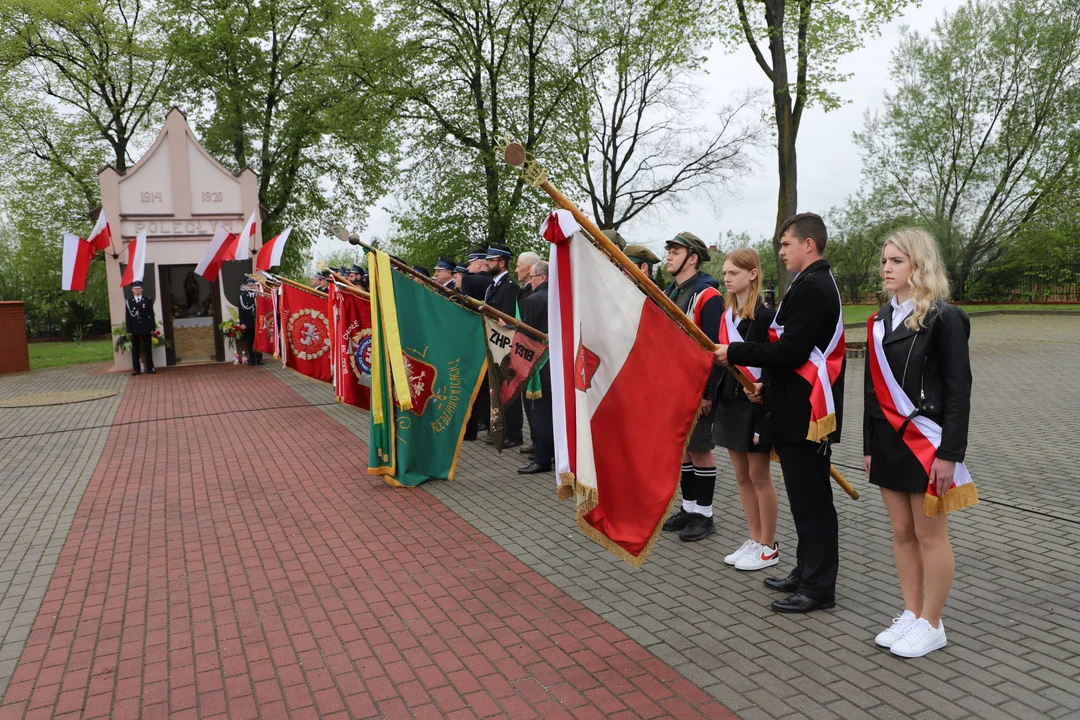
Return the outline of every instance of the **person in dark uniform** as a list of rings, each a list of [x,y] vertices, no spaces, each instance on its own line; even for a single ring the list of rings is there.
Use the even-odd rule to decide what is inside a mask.
[[[886,238],[880,258],[884,289],[891,299],[874,316],[871,338],[881,371],[885,387],[876,387],[871,370],[872,356],[867,356],[864,385],[864,467],[872,484],[878,485],[892,523],[894,556],[906,610],[874,640],[900,657],[918,658],[947,645],[941,615],[952,583],[955,568],[945,512],[933,503],[927,507],[929,485],[934,484],[937,498],[971,496],[950,505],[960,507],[977,502],[973,484],[953,485],[964,472],[972,380],[968,348],[970,321],[964,310],[948,304],[949,282],[934,238],[922,229],[898,230]],[[886,372],[913,409],[907,421],[922,417],[919,433],[936,426],[939,441],[930,458],[919,459],[882,410],[882,397],[895,409],[894,421],[910,412],[892,399]]]
[[[533,450],[530,464],[518,470],[518,474],[532,474],[550,472],[554,462],[554,439],[550,364],[546,361],[539,371],[541,390],[541,396],[533,400],[526,400],[529,406],[533,443]],[[549,263],[541,260],[533,264],[530,269],[530,282],[534,290],[526,299],[521,309],[522,319],[526,324],[544,333],[548,332],[548,281]]]
[[[620,250],[624,250],[627,244],[625,240],[617,230],[613,229],[606,229],[601,231],[603,235],[619,248]]]
[[[838,559],[838,520],[832,497],[830,474],[831,444],[839,442],[842,425],[844,362],[831,388],[836,427],[823,442],[808,441],[811,411],[811,384],[796,371],[810,360],[813,352],[825,353],[842,324],[840,296],[827,261],[822,258],[827,239],[826,225],[818,215],[805,213],[790,217],[781,227],[779,256],[788,270],[797,274],[778,309],[774,324],[783,330],[776,342],[745,342],[719,346],[716,352],[717,363],[762,367],[764,383],[765,435],[779,458],[798,538],[796,566],[787,577],[765,579],[768,588],[791,594],[770,604],[776,612],[801,613],[834,606]]]
[[[455,266],[453,273],[454,287],[460,292],[464,282],[464,278],[468,272],[467,266],[459,264]]]
[[[455,289],[456,285],[453,274],[456,264],[452,258],[446,257],[441,257],[435,265],[434,276],[434,280],[444,287],[451,290]]]
[[[775,541],[778,513],[777,496],[771,473],[770,445],[762,439],[764,412],[762,406],[747,397],[743,387],[730,372],[724,372],[714,405],[713,441],[716,445],[727,449],[735,474],[739,496],[747,522],[749,537],[739,549],[723,558],[725,563],[743,571],[760,570],[779,564],[779,551]],[[726,302],[721,337],[731,341],[768,342],[768,330],[776,313],[764,304],[761,294],[761,267],[758,252],[751,248],[740,248],[727,253],[723,267]],[[744,368],[743,372],[755,382],[762,376],[759,368]]]
[[[495,244],[488,248],[486,259],[488,271],[493,277],[492,285],[487,289],[484,300],[486,304],[512,317],[516,316],[517,302],[519,288],[510,275],[508,269],[513,254],[507,246]],[[505,450],[523,445],[523,411],[521,403],[512,403],[505,408],[505,434],[502,446]]]
[[[494,280],[486,269],[487,248],[480,247],[472,249],[468,255],[466,271],[458,288],[462,293],[478,301],[484,301],[488,289]],[[490,401],[486,373],[475,400],[467,423],[464,439],[468,441],[476,441],[479,431],[487,431],[490,420]]]
[[[716,532],[712,506],[716,480],[716,468],[712,436],[712,402],[723,371],[715,366],[704,389],[697,421],[688,441],[682,464],[682,509],[665,522],[662,530],[679,533],[680,540],[690,542],[702,540]],[[701,264],[710,260],[708,248],[700,238],[690,232],[682,232],[666,243],[668,270],[674,279],[664,293],[715,342],[718,338],[719,326],[725,305],[717,280],[699,269]]]
[[[654,272],[655,265],[660,262],[659,258],[649,249],[641,245],[627,245],[623,250],[625,255],[655,283]]]
[[[131,340],[131,350],[133,371],[132,376],[141,374],[140,355],[145,348],[145,366],[148,374],[155,374],[153,357],[152,334],[156,331],[157,324],[152,299],[143,295],[143,282],[137,280],[132,283],[132,296],[125,301],[125,320],[126,328]]]
[[[258,327],[258,317],[256,311],[256,292],[258,288],[258,282],[254,279],[249,277],[245,285],[241,287],[239,298],[240,307],[238,313],[239,324],[246,326],[241,339],[242,344],[241,348],[242,358],[246,357],[249,364],[254,365],[262,364],[262,354],[255,351],[254,343]]]

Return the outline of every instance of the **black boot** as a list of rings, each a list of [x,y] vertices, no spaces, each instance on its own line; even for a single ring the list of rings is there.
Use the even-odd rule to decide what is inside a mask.
[[[716,530],[713,518],[694,513],[686,527],[680,532],[679,536],[680,540],[687,542],[693,542],[701,540],[715,533]]]

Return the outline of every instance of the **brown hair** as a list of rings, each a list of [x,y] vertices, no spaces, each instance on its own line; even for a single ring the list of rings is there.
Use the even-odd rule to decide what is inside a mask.
[[[733,293],[726,293],[726,309],[731,309],[736,317],[742,319],[753,319],[761,290],[761,264],[758,252],[754,248],[745,247],[733,250],[725,256],[724,263],[730,262],[736,267],[749,272],[757,269],[757,277],[752,280],[750,285],[746,303],[741,307],[737,307],[737,296]]]
[[[819,215],[807,212],[794,215],[785,220],[781,226],[777,236],[781,237],[789,230],[801,242],[808,238],[813,239],[819,254],[824,252],[827,240],[827,231],[824,221]]]

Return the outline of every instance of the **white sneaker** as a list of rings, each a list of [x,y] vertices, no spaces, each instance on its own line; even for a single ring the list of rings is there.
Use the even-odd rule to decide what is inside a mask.
[[[734,552],[724,557],[724,562],[728,565],[736,565],[737,561],[744,555],[753,550],[757,543],[751,539],[747,539],[741,547]]]
[[[890,648],[902,637],[910,630],[917,620],[917,616],[911,610],[905,610],[901,616],[894,618],[891,626],[877,635],[875,639],[876,644],[882,647]]]
[[[919,617],[905,635],[899,639],[891,646],[890,651],[895,655],[907,658],[915,658],[924,656],[929,653],[945,646],[947,642],[943,622],[939,622],[939,627],[935,628],[926,620]]]
[[[753,551],[745,554],[735,563],[735,569],[742,571],[754,571],[759,570],[779,564],[779,555],[778,546],[768,547],[756,542]]]

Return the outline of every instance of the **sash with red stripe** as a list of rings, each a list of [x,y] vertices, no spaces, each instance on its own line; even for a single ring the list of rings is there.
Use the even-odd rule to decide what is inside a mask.
[[[810,397],[811,411],[807,440],[818,442],[826,440],[830,434],[836,430],[835,406],[832,386],[841,372],[846,351],[846,343],[843,324],[843,314],[841,309],[832,338],[824,351],[815,346],[807,362],[794,371],[811,385]],[[770,342],[777,342],[783,334],[785,328],[774,319],[769,329]],[[776,319],[780,316],[782,302],[777,308]],[[840,293],[830,272],[839,299]]]
[[[884,322],[875,315],[868,320],[868,359],[875,394],[882,411],[890,425],[898,432],[902,432],[902,440],[920,462],[928,477],[942,437],[942,427],[934,421],[917,414],[914,404],[900,386],[887,362],[882,346],[885,331]],[[978,498],[974,483],[964,463],[957,463],[952,484],[943,497],[938,497],[936,485],[929,482],[924,499],[924,510],[928,516],[937,517],[952,511],[977,504]]]
[[[719,344],[724,345],[729,345],[734,342],[743,342],[745,341],[738,329],[737,323],[735,323],[733,309],[729,308],[725,313],[719,329]],[[757,367],[742,366],[736,365],[736,368],[746,376],[753,382],[758,382],[761,375],[761,368]]]

